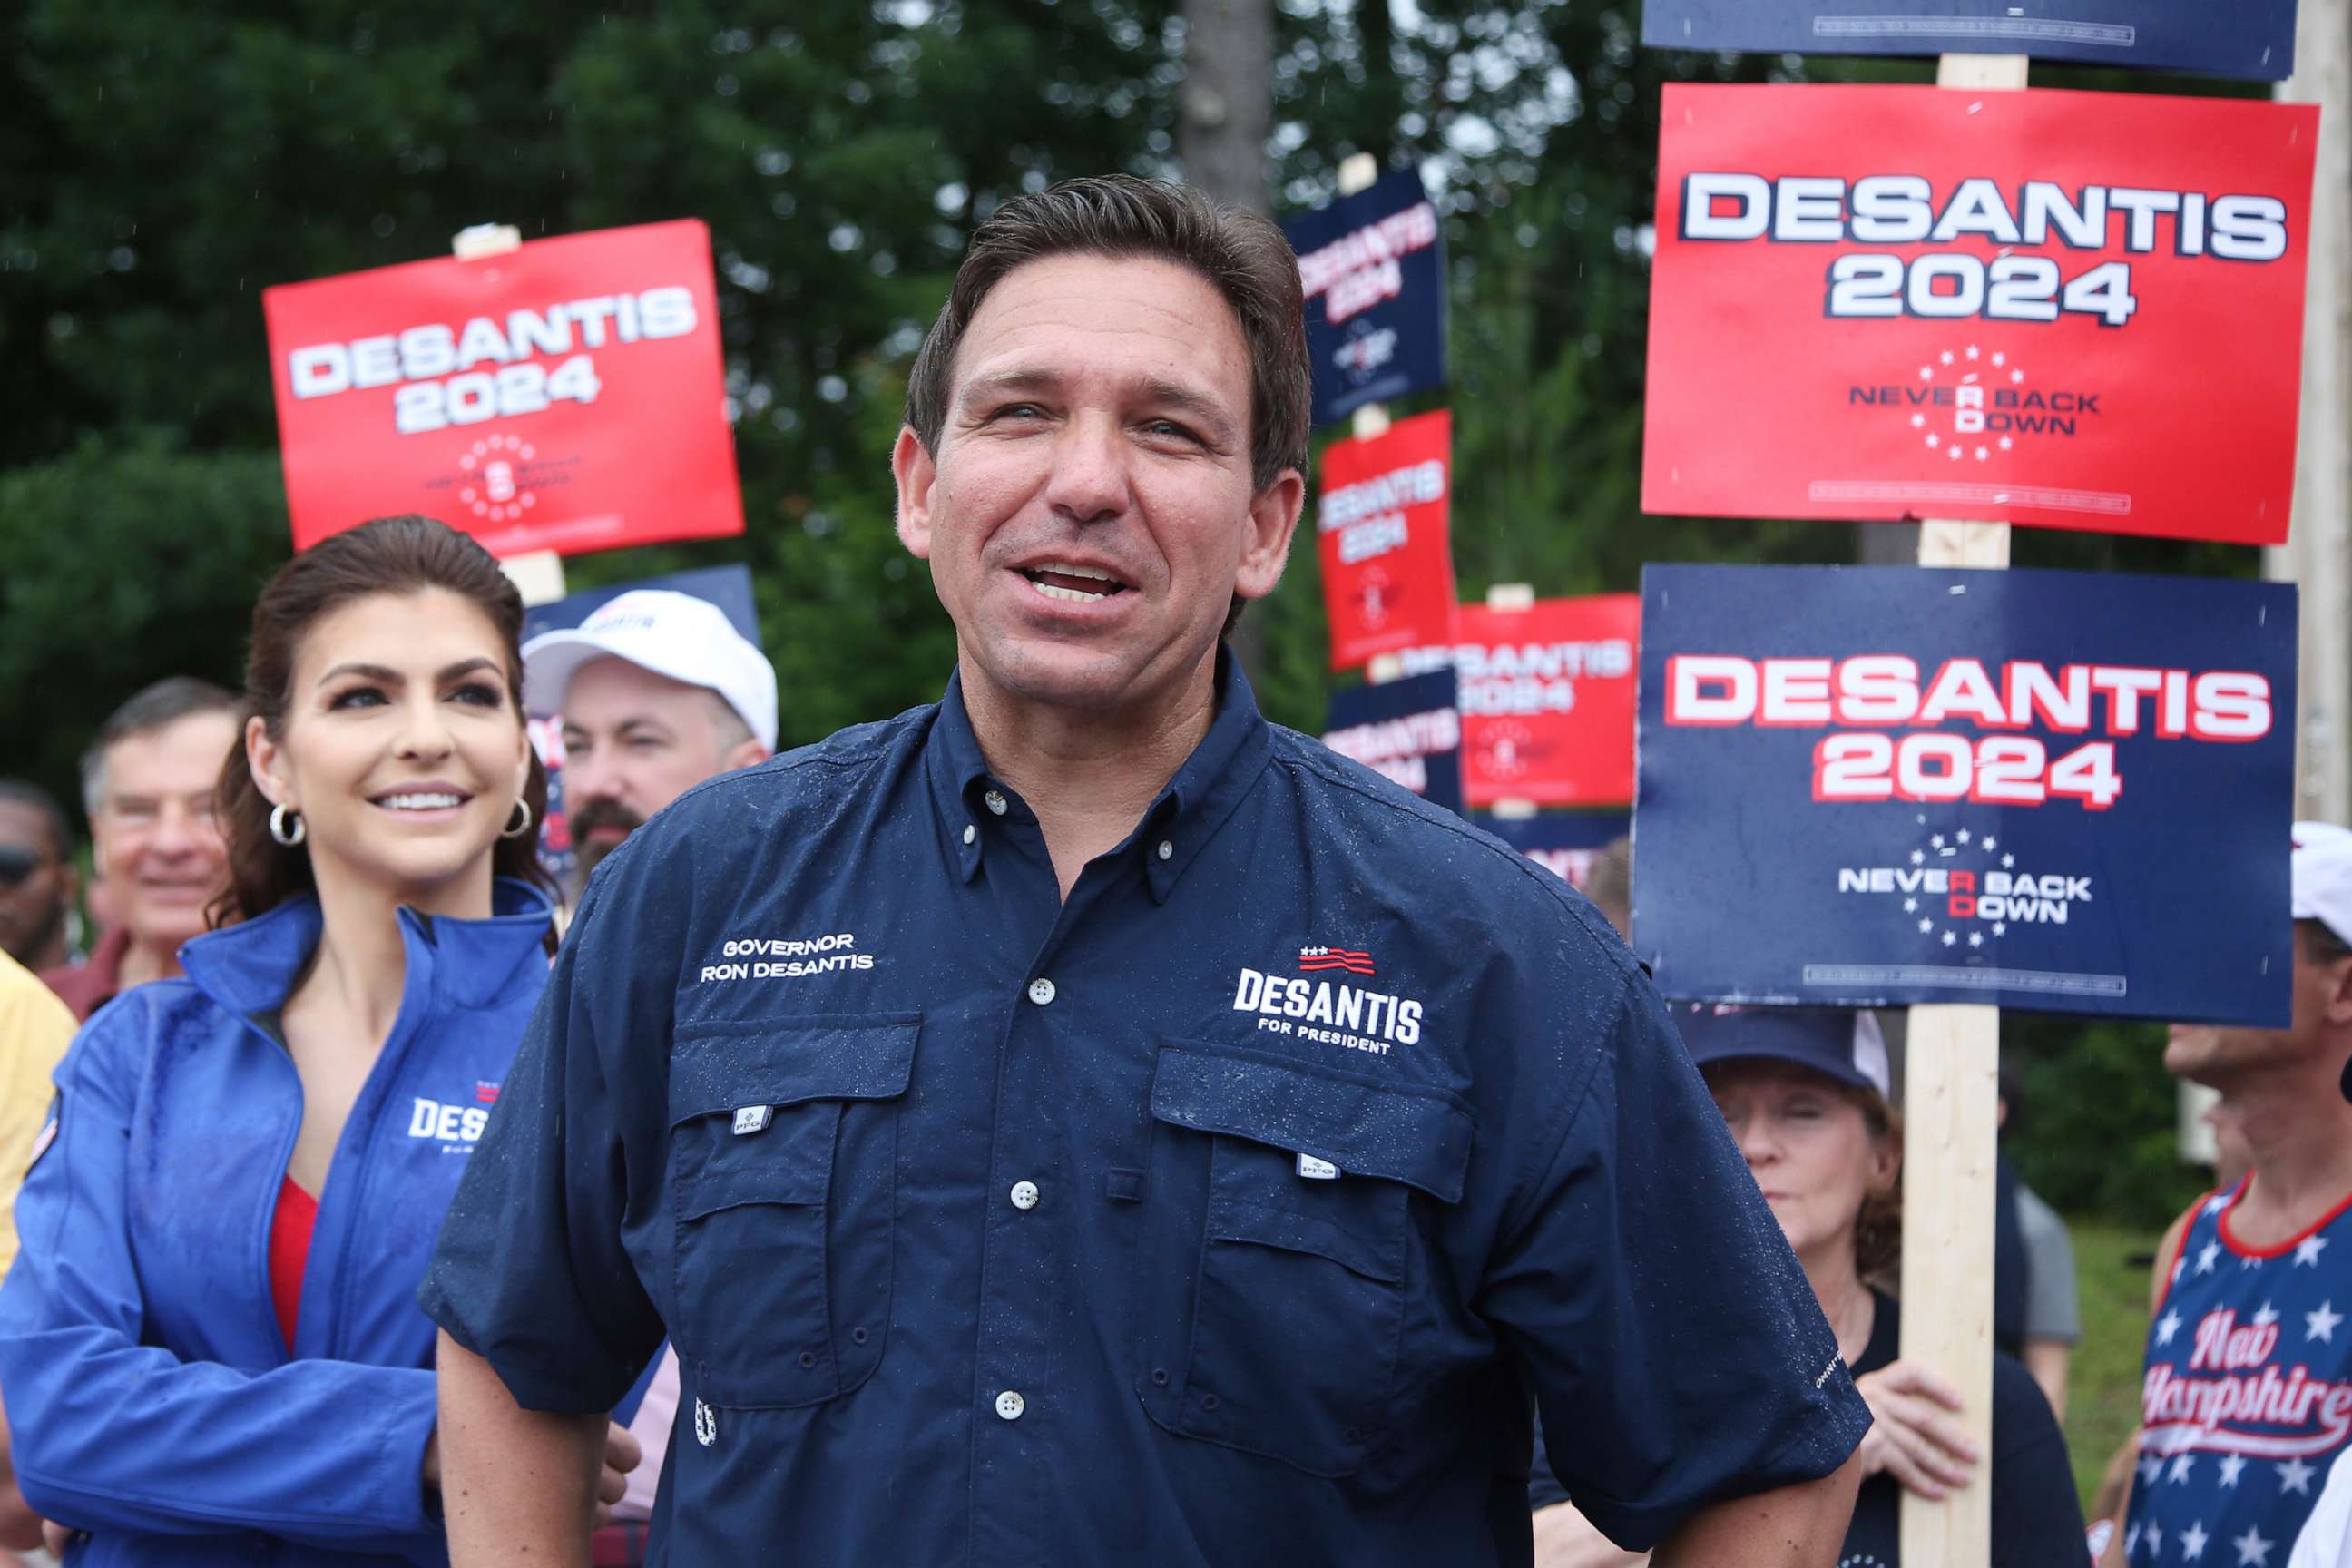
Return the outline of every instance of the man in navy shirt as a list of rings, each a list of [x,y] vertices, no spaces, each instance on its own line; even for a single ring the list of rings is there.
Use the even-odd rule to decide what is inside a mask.
[[[1808,1288],[1643,973],[1591,907],[1537,866],[1311,742],[1264,721],[1220,632],[1277,582],[1302,501],[1308,383],[1296,262],[1272,226],[1174,187],[1109,177],[1017,199],[982,224],[915,367],[896,458],[900,531],[958,628],[959,663],[942,701],[692,790],[600,868],[449,1220],[421,1299],[441,1326],[444,1491],[456,1563],[583,1563],[602,1419],[667,1331],[686,1378],[651,1560],[683,1564],[1524,1564],[1531,1402],[1541,1408],[1559,1479],[1601,1529],[1670,1564],[1826,1565],[1845,1529],[1865,1413]]]

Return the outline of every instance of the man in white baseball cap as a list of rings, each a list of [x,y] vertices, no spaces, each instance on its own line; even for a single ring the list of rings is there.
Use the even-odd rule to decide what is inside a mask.
[[[2281,1562],[2313,1512],[2320,1479],[2348,1445],[2336,1389],[2352,1389],[2352,1333],[2342,1333],[2338,1300],[2352,1308],[2352,1105],[2339,1089],[2352,1042],[2352,831],[2308,821],[2291,827],[2292,1014],[2286,1028],[2173,1025],[2164,1058],[2170,1071],[2216,1089],[2251,1152],[2251,1171],[2236,1187],[2207,1195],[2177,1220],[2158,1249],[2137,1457],[2124,1527],[2103,1562],[2134,1562],[2140,1543],[2173,1541],[2194,1558],[2207,1541],[2233,1547],[2237,1563]],[[2291,1380],[2321,1394],[2280,1400],[2254,1395]]]
[[[525,706],[560,718],[564,756],[562,780],[569,821],[583,875],[644,822],[695,784],[766,759],[773,751],[777,731],[777,683],[771,662],[710,602],[675,591],[641,589],[617,595],[573,629],[547,632],[523,647]]]

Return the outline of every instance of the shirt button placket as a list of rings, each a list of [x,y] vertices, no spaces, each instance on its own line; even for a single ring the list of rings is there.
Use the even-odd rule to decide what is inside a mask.
[[[1014,1184],[1010,1190],[1010,1200],[1015,1208],[1024,1212],[1034,1210],[1041,1201],[1041,1190],[1035,1183],[1024,1180]]]
[[[994,1407],[999,1417],[1007,1422],[1018,1421],[1025,1411],[1025,1400],[1023,1394],[1014,1390],[1004,1390],[996,1396]]]
[[[1008,809],[1008,799],[1000,790],[991,789],[983,795],[983,800],[987,808],[992,814],[1001,816],[1004,816]]]
[[[1056,987],[1050,979],[1040,977],[1032,981],[1027,989],[1028,1000],[1039,1006],[1045,1006],[1053,1003],[1056,994]]]

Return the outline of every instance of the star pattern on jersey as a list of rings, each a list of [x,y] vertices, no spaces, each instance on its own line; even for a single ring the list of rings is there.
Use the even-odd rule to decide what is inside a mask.
[[[2254,1526],[2249,1525],[2246,1532],[2230,1542],[2238,1550],[2237,1568],[2267,1568],[2268,1555],[2277,1542],[2263,1537]]]
[[[2219,1242],[2209,1242],[2199,1254],[2195,1271],[2198,1276],[2212,1272],[2221,1251]]]
[[[2184,1561],[2200,1561],[2210,1538],[2200,1521],[2192,1521],[2188,1528],[2179,1532],[2177,1538]]]
[[[2221,1484],[2225,1488],[2235,1488],[2238,1484],[2242,1471],[2247,1462],[2244,1457],[2234,1454],[2221,1456],[2220,1466]]]
[[[2156,1324],[2156,1343],[2159,1346],[2168,1346],[2183,1321],[2177,1310],[2168,1309],[2166,1313]]]
[[[2194,1455],[2186,1453],[2174,1457],[2168,1479],[2174,1484],[2185,1483],[2192,1474],[2195,1458]]]
[[[2332,1312],[2332,1301],[2324,1300],[2316,1310],[2304,1313],[2306,1322],[2306,1341],[2315,1339],[2332,1345],[2332,1335],[2335,1329],[2344,1321],[2344,1315]]]
[[[2164,1533],[2160,1526],[2153,1521],[2148,1521],[2146,1526],[2145,1538],[2149,1547],[2151,1558],[2160,1557]]]
[[[2320,1253],[2327,1244],[2329,1238],[2320,1236],[2312,1236],[2305,1238],[2296,1245],[2294,1257],[2294,1264],[2298,1267],[2308,1265],[2316,1268]]]
[[[2252,1325],[2258,1328],[2267,1327],[2277,1322],[2281,1316],[2270,1301],[2265,1300],[2257,1310],[2252,1320]]]
[[[2229,1204],[2230,1194],[2226,1193],[2218,1193],[2209,1199],[2202,1206],[2201,1213],[2207,1216],[2218,1215]]]
[[[2141,1482],[2147,1485],[2155,1485],[2160,1478],[2165,1467],[2164,1458],[2159,1454],[2147,1454],[2142,1457],[2138,1468]]]
[[[2311,1497],[2310,1483],[2316,1471],[2315,1468],[2296,1457],[2276,1464],[2282,1496],[2291,1491],[2307,1497]]]

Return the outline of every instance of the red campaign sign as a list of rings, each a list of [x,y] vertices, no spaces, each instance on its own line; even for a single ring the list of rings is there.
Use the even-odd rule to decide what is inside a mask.
[[[1452,634],[1455,591],[1450,542],[1451,413],[1440,409],[1399,421],[1379,437],[1339,441],[1326,449],[1317,518],[1319,556],[1330,642],[1330,668],[1336,670],[1360,667],[1375,656],[1442,642]]]
[[[740,533],[744,526],[726,405],[709,231],[700,221],[684,220],[530,242],[518,250],[476,260],[435,259],[269,289],[263,292],[294,542],[298,550],[373,517],[416,511],[469,532],[501,557],[544,549],[572,553],[657,542]]]
[[[1456,673],[1463,730],[1462,763],[1465,800],[1475,809],[1507,798],[1559,806],[1627,805],[1633,800],[1635,696],[1641,596],[1629,594],[1538,601],[1525,611],[1505,611],[1471,604],[1458,607],[1454,646],[1417,648],[1404,659],[1409,672],[1451,662]]]
[[[1649,512],[1892,521],[1930,516],[2254,543],[2285,540],[2293,476],[2316,109],[2268,102],[2046,90],[1971,91],[1920,87],[1675,85],[1664,89],[1642,505]]]

